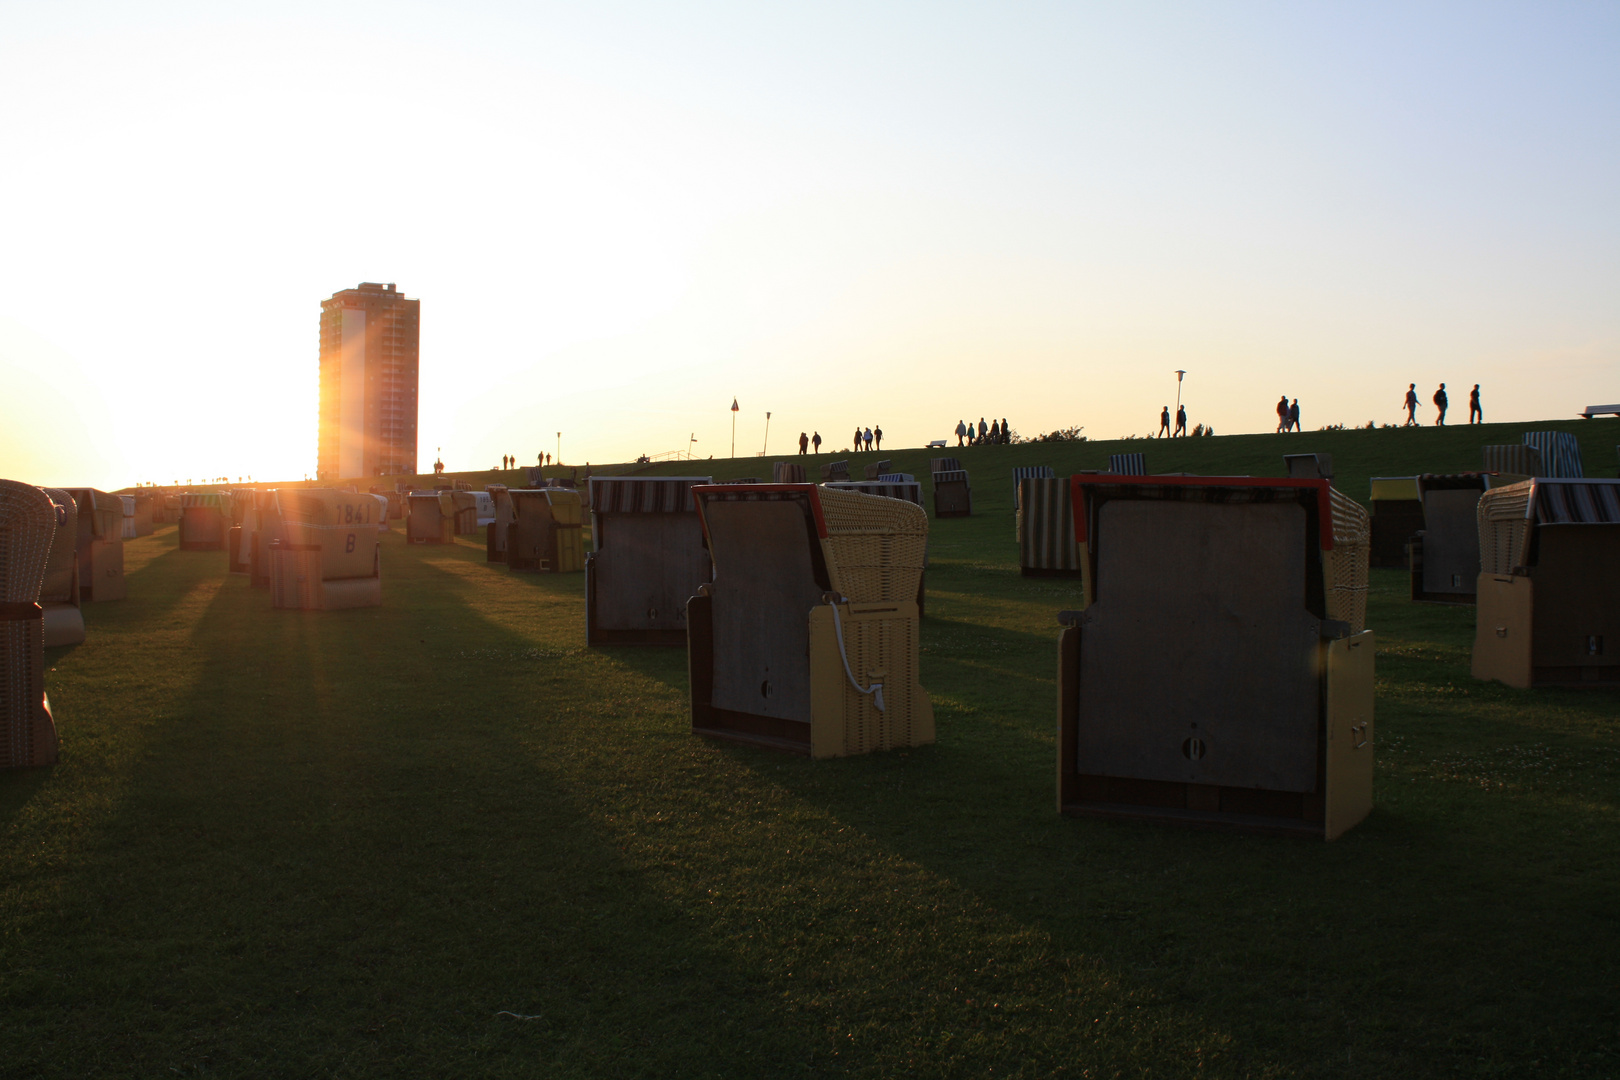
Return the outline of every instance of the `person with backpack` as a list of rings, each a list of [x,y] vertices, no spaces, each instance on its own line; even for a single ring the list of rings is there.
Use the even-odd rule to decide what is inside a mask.
[[[1441,382],[1433,398],[1433,402],[1437,408],[1436,426],[1443,426],[1448,405],[1448,400],[1445,390],[1445,384]]]

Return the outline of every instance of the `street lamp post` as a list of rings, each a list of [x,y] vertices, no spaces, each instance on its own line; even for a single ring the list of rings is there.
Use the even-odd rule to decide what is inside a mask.
[[[560,441],[561,433],[559,430],[556,434],[557,438],[557,453],[553,463],[560,464],[561,455],[560,454]]]
[[[768,450],[768,436],[769,424],[771,417],[771,412],[767,411],[766,415],[767,419],[765,430],[765,440],[762,446],[762,456],[765,456]]]
[[[733,425],[730,456],[735,459],[735,430],[737,415],[739,409],[739,405],[735,396],[730,410],[733,414]]]
[[[1178,377],[1177,402],[1177,420],[1179,425],[1181,413],[1181,395],[1182,381],[1185,374],[1185,370],[1177,369],[1176,373]]]

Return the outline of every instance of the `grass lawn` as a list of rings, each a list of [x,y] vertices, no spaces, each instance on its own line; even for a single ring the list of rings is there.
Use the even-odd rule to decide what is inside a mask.
[[[128,601],[87,606],[88,643],[47,657],[64,754],[55,768],[0,775],[0,1075],[8,1076],[1108,1076],[1620,1076],[1620,694],[1511,690],[1468,677],[1473,609],[1409,604],[1403,573],[1376,570],[1368,623],[1379,636],[1375,811],[1335,844],[1063,818],[1054,812],[1055,612],[1080,602],[1076,583],[1018,576],[1007,466],[1097,467],[1118,443],[968,450],[977,517],[933,523],[922,673],[939,717],[936,747],[819,763],[692,738],[683,650],[583,647],[583,576],[514,575],[485,563],[481,543],[407,548],[397,528],[383,540],[384,608],[330,613],[276,611],[215,553],[179,553],[172,526],[126,546]],[[1365,499],[1366,476],[1477,468],[1480,443],[1517,441],[1523,426],[1137,442],[1151,470],[1280,474],[1283,447],[1334,452],[1341,486]],[[1610,474],[1620,420],[1554,426],[1580,431],[1589,474]],[[662,472],[769,473],[755,460],[660,466]],[[927,451],[892,451],[896,469],[925,474]]]

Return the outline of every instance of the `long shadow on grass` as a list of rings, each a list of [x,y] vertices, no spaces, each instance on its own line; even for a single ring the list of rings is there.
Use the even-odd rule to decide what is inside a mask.
[[[70,984],[39,978],[8,993],[8,1062],[47,1075],[214,1072],[293,1076],[450,1074],[475,1061],[481,1075],[792,1074],[815,1059],[802,1030],[689,912],[664,900],[589,804],[594,784],[623,785],[612,753],[598,757],[569,688],[588,685],[590,663],[559,656],[548,673],[474,659],[460,678],[443,669],[456,647],[487,658],[522,654],[533,640],[485,620],[465,602],[466,581],[418,562],[389,585],[394,607],[330,613],[270,611],[264,594],[221,590],[191,634],[200,674],[185,703],[139,764],[97,850],[84,852],[69,901],[34,933],[31,969],[76,971]],[[398,591],[407,585],[438,599],[425,622]]]

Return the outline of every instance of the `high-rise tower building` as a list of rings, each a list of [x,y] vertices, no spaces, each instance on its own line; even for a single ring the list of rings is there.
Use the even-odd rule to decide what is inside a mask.
[[[321,304],[319,430],[317,477],[323,479],[356,478],[417,472],[419,300],[405,298],[393,284],[366,283],[334,294]]]

